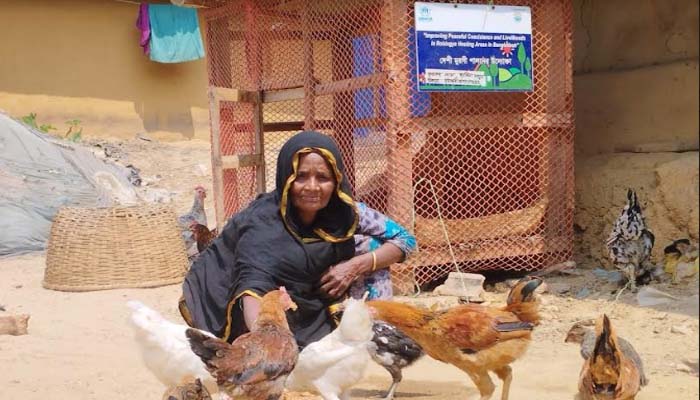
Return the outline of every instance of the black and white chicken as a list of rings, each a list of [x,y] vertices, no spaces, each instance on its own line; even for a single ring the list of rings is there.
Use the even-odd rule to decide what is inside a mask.
[[[387,370],[391,374],[393,381],[384,399],[389,400],[393,399],[395,391],[402,378],[402,369],[409,366],[421,357],[424,353],[420,345],[407,336],[395,327],[383,321],[375,320],[372,327],[374,334],[372,340],[368,346],[369,352],[372,359]]]
[[[606,243],[610,259],[616,267],[624,273],[632,290],[636,291],[637,283],[648,283],[654,267],[650,261],[650,257],[655,238],[651,231],[647,228],[638,199],[636,192],[632,189],[628,189],[626,205],[617,219]]]
[[[189,212],[178,217],[178,224],[181,229],[181,235],[185,243],[185,246],[189,253],[190,249],[194,247],[195,241],[191,228],[192,223],[197,223],[207,227],[207,218],[204,206],[204,200],[206,197],[206,189],[202,186],[196,186],[194,189],[194,197],[192,206]]]

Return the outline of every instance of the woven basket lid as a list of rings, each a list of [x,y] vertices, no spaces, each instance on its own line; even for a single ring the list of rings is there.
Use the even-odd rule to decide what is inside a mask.
[[[92,208],[76,208],[66,207],[59,210],[53,221],[48,246],[43,286],[48,289],[67,291],[87,291],[122,288],[142,288],[176,284],[183,280],[189,265],[184,245],[174,212],[170,206],[150,204],[130,207]]]

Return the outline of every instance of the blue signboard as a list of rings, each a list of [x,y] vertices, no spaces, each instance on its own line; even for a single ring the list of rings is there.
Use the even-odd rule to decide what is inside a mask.
[[[415,2],[415,23],[418,91],[533,91],[532,35],[531,12],[530,7],[516,6],[498,6],[470,4],[451,4]]]

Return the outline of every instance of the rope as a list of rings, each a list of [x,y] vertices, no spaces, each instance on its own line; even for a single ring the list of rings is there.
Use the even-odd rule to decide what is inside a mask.
[[[420,178],[415,184],[413,188],[415,194],[417,186],[425,180],[430,186],[433,196],[443,234],[448,246],[448,248],[455,270],[460,273],[460,280],[465,297],[468,292],[464,280],[463,272],[462,272],[456,259],[451,241],[443,219],[439,202],[434,186],[431,180],[426,178]],[[415,206],[412,213],[414,230],[415,232]],[[420,288],[417,284],[418,288],[418,294],[420,294]]]

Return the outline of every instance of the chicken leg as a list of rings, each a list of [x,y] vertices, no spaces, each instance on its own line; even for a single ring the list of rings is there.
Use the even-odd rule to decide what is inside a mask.
[[[501,400],[508,400],[510,387],[512,380],[512,368],[508,365],[494,371],[499,378],[503,381]]]
[[[401,382],[402,378],[402,373],[400,368],[395,366],[384,366],[387,371],[391,374],[393,380],[391,385],[386,394],[382,399],[385,400],[393,400],[397,386]]]
[[[630,289],[633,293],[637,292],[636,279],[636,268],[634,264],[627,264],[625,267],[625,271],[628,278],[629,279]]]
[[[473,371],[465,370],[477,387],[481,395],[480,400],[490,400],[495,390],[495,386],[489,375],[487,371]]]

